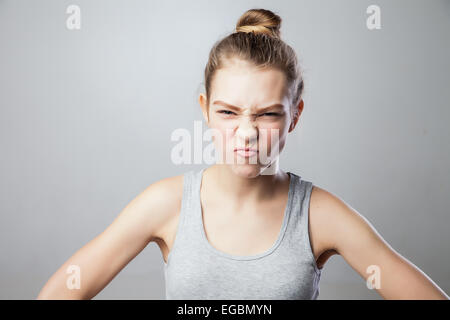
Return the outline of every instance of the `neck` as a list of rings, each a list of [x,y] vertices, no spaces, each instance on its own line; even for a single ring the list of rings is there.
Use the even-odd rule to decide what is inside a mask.
[[[255,202],[259,202],[272,197],[279,191],[284,189],[279,187],[286,184],[287,184],[289,180],[288,174],[279,169],[277,164],[274,164],[255,177],[249,177],[241,176],[234,172],[231,166],[216,164],[204,170],[209,172],[204,176],[208,176],[208,185],[214,185],[214,190],[217,190],[217,195],[228,199],[233,203],[238,205],[242,203]]]

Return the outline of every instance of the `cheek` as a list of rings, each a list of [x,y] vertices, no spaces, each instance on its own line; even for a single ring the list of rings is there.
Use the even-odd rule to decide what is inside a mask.
[[[270,150],[278,145],[281,150],[285,143],[287,131],[285,126],[278,124],[273,124],[263,127],[265,128],[260,128],[259,133],[259,144],[261,149]]]
[[[233,130],[230,128],[226,127],[216,126],[214,132],[213,137],[215,146],[220,149],[223,150],[233,148]]]

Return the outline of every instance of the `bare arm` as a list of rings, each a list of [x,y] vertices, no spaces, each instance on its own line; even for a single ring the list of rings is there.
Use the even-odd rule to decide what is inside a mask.
[[[50,278],[38,294],[37,299],[90,299],[97,295],[123,268],[147,246],[149,242],[154,241],[159,231],[178,205],[177,196],[178,192],[174,192],[175,188],[179,188],[180,176],[161,180],[151,185],[129,203],[109,226],[101,233],[71,256]],[[67,282],[71,274],[67,272],[69,266],[78,266],[80,271],[80,288],[69,289]]]
[[[379,270],[379,288],[377,288],[377,281],[373,281],[374,289],[385,299],[406,299],[410,300],[421,299],[450,299],[448,295],[431,280],[424,272],[393,249],[378,233],[369,221],[338,197],[325,190],[318,188],[318,197],[320,197],[320,210],[315,210],[319,214],[315,217],[315,224],[323,231],[326,247],[336,250],[359,275],[366,280],[370,277],[370,280],[374,280],[375,271]]]

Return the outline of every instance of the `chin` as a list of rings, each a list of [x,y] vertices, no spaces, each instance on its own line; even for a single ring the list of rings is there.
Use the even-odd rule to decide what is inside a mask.
[[[237,164],[239,165],[234,165],[232,166],[232,170],[236,175],[247,178],[254,178],[260,175],[262,168],[260,165],[254,164]]]

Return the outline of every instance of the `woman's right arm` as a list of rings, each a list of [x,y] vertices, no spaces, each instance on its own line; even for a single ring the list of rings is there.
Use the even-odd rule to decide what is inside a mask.
[[[37,299],[90,299],[97,295],[123,268],[147,246],[149,242],[154,241],[166,222],[179,208],[179,197],[181,193],[178,189],[182,188],[182,176],[176,176],[161,180],[149,186],[128,204],[105,230],[77,251],[53,274],[38,294]],[[67,284],[74,276],[73,270],[79,269],[80,289]],[[76,268],[67,269],[71,266]]]

